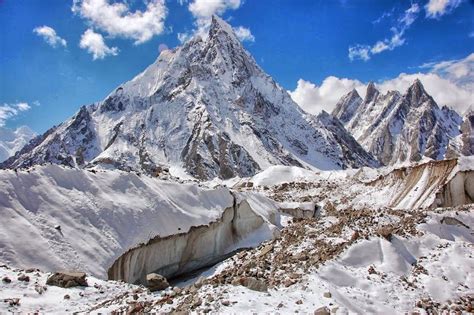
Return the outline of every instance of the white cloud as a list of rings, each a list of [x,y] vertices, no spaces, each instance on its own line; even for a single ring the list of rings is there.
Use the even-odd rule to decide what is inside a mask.
[[[193,33],[191,32],[187,32],[183,33],[178,33],[177,36],[178,40],[182,43],[183,43],[191,39],[193,35]]]
[[[386,39],[383,41],[379,41],[371,47],[370,52],[372,54],[377,54],[387,50],[392,50],[404,44],[405,40],[400,33],[394,33],[391,39]]]
[[[357,45],[349,47],[348,52],[349,50],[348,56],[351,61],[359,59],[364,61],[368,61],[370,58],[369,52],[370,54],[371,47],[367,45],[363,45],[357,44]]]
[[[55,30],[52,28],[48,26],[44,25],[44,26],[37,27],[33,29],[33,32],[44,39],[51,47],[55,48],[59,46],[67,47],[67,43],[66,40],[57,35]]]
[[[194,0],[188,5],[189,10],[196,18],[201,19],[206,19],[211,18],[212,15],[217,14],[219,15],[224,13],[226,10],[230,9],[234,10],[239,8],[241,4],[241,0]]]
[[[380,17],[373,21],[372,20],[372,24],[376,24],[381,23],[384,19],[389,18],[392,16],[395,10],[395,8],[393,8],[389,11],[387,11],[383,13]]]
[[[464,1],[462,0],[429,0],[429,2],[425,5],[426,15],[429,18],[438,18],[453,11],[455,9]]]
[[[165,29],[164,22],[167,15],[167,10],[164,0],[146,0],[146,10],[142,11],[139,10],[131,12],[128,4],[119,2],[109,3],[109,0],[74,0],[73,4],[72,11],[87,20],[95,28],[107,33],[109,36],[133,39],[135,44],[140,44],[149,40],[154,36],[163,33]]]
[[[397,47],[402,46],[405,42],[403,36],[405,32],[414,22],[418,16],[420,9],[419,5],[417,3],[413,3],[398,19],[396,25],[391,28],[392,37],[377,41],[373,46],[357,44],[348,48],[348,56],[351,61],[359,59],[364,61],[368,61],[372,55],[378,54],[388,50],[389,51],[393,50]]]
[[[1,127],[5,126],[6,122],[10,119],[18,115],[22,112],[29,110],[31,108],[29,104],[25,102],[17,102],[19,103],[11,104],[6,104],[0,105],[0,127]]]
[[[413,83],[416,79],[420,79],[426,90],[434,99],[439,106],[446,105],[455,109],[462,114],[468,109],[474,107],[474,53],[471,53],[467,58],[424,64],[420,68],[428,70],[425,72],[411,73],[413,74],[401,73],[398,77],[376,83],[376,87],[384,94],[390,90],[396,90],[403,94]],[[310,82],[300,79],[295,90],[289,92],[294,101],[307,112],[314,114],[318,114],[322,109],[331,112],[340,98],[354,88],[364,97],[366,86],[361,81],[331,76],[325,79],[320,86],[318,86]]]
[[[178,40],[183,43],[187,41],[196,35],[206,38],[210,27],[212,15],[222,15],[228,10],[237,10],[244,2],[240,0],[193,0],[188,4],[188,9],[195,18],[195,23],[194,21],[195,28],[194,30],[182,33],[178,33]],[[254,42],[255,38],[250,29],[242,26],[232,27],[240,41],[247,41]]]
[[[29,127],[25,126],[20,126],[15,130],[8,128],[0,126],[0,162],[2,162],[23,148],[36,134]]]
[[[419,12],[420,12],[420,8],[418,4],[416,3],[414,3],[404,12],[403,16],[400,17],[399,21],[403,26],[408,27],[415,21],[417,17]]]
[[[114,56],[118,54],[118,47],[108,47],[105,43],[102,35],[94,32],[92,29],[87,29],[84,34],[82,34],[79,47],[86,50],[93,55],[93,60],[99,59],[103,59],[110,54]]]
[[[362,97],[365,95],[365,86],[361,81],[344,78],[338,78],[333,76],[329,76],[324,80],[320,86],[318,86],[302,79],[298,80],[296,89],[293,91],[288,91],[293,100],[304,110],[309,113],[317,115],[323,110],[331,112],[341,97],[350,91],[355,88]]]
[[[439,75],[464,88],[474,90],[474,53],[472,53],[466,57],[462,59],[452,60],[437,62],[427,63],[421,66],[422,69],[427,69],[431,72]]]
[[[29,103],[21,102],[19,103],[17,103],[16,106],[18,109],[18,110],[23,111],[29,110],[31,107],[27,104]]]
[[[241,26],[233,28],[233,29],[236,35],[239,39],[241,41],[246,41],[253,42],[255,41],[255,37],[254,36],[248,28]]]
[[[382,92],[386,92],[389,90],[397,90],[404,93],[408,88],[413,83],[415,79],[419,79],[422,83],[428,93],[432,96],[439,106],[447,105],[452,108],[457,110],[461,114],[465,112],[468,108],[473,106],[474,94],[473,89],[469,90],[459,86],[447,79],[442,77],[435,73],[420,73],[408,74],[402,73],[396,78],[385,81],[377,85]]]

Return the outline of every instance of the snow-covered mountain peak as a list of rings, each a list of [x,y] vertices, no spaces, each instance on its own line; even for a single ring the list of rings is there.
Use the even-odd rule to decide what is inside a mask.
[[[366,166],[376,166],[377,162],[347,132],[337,118],[332,119],[307,115],[294,103],[289,94],[259,67],[237,38],[231,26],[218,17],[213,17],[208,36],[205,40],[197,36],[176,49],[160,54],[156,61],[133,79],[119,86],[103,101],[88,107],[84,107],[71,119],[38,139],[35,143],[4,163],[2,167],[23,167],[35,164],[54,163],[78,167],[103,167],[142,171],[155,175],[168,167],[187,173],[199,179],[228,178],[235,176],[249,176],[274,164],[293,165],[309,168],[332,169]]]
[[[409,102],[410,106],[418,106],[424,103],[429,102],[429,105],[438,107],[437,106],[437,105],[429,94],[425,90],[423,85],[419,79],[416,79],[410,87],[409,87],[405,96]]]
[[[218,39],[220,32],[224,34],[229,38],[234,41],[240,43],[231,26],[226,22],[222,19],[216,15],[213,15],[211,19],[211,25],[209,31],[209,40],[213,41],[214,40]]]
[[[380,93],[375,86],[375,83],[373,82],[369,82],[366,93],[364,101],[364,103],[369,103],[375,100]]]
[[[441,159],[459,155],[462,145],[459,139],[462,118],[453,110],[446,107],[440,108],[424,88],[421,81],[416,79],[403,95],[396,91],[390,91],[382,95],[371,81],[367,88],[367,94],[365,100],[350,106],[350,93],[341,98],[333,114],[343,122],[346,128],[363,147],[377,157],[382,164],[390,164],[407,161],[418,161],[425,156],[434,159]]]
[[[346,123],[353,117],[354,113],[358,110],[360,105],[361,105],[363,100],[355,89],[354,89],[342,97],[337,104],[332,114],[339,119],[342,123]]]

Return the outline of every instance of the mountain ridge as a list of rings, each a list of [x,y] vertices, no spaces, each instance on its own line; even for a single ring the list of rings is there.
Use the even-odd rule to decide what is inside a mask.
[[[445,106],[440,108],[433,98],[428,94],[420,80],[416,79],[403,95],[397,91],[389,91],[384,94],[380,93],[372,81],[367,87],[367,92],[364,100],[359,97],[354,98],[353,90],[341,98],[332,114],[339,118],[343,121],[346,128],[353,136],[366,150],[374,155],[382,164],[388,165],[407,161],[411,162],[420,161],[424,156],[437,160],[459,156],[463,151],[460,139],[461,132],[460,128],[463,120],[457,112]]]

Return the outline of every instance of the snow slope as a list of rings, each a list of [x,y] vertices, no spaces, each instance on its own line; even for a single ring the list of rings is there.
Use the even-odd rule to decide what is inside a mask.
[[[19,267],[37,267],[47,271],[62,269],[82,270],[97,277],[105,278],[108,269],[117,257],[129,249],[158,235],[163,237],[189,231],[190,227],[208,224],[221,218],[225,209],[234,207],[234,198],[228,189],[223,187],[212,189],[202,187],[195,183],[185,183],[171,182],[121,171],[88,171],[51,165],[16,171],[6,170],[0,171],[0,211],[2,218],[0,225],[0,261]],[[259,204],[253,200],[266,199],[262,196],[238,196],[244,200],[249,199],[259,214],[266,219],[270,213],[275,211],[274,205],[261,200]]]

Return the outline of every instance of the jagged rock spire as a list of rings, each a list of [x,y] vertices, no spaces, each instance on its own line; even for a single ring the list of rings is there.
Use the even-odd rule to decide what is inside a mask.
[[[374,82],[370,81],[367,87],[366,97],[365,95],[364,103],[369,103],[374,100],[378,96],[379,92],[376,88]]]
[[[343,96],[337,104],[332,114],[337,118],[341,120],[341,122],[346,123],[350,120],[358,109],[361,103],[362,103],[362,99],[358,93],[354,88],[353,90]]]
[[[429,98],[431,98],[425,90],[423,85],[419,79],[416,79],[410,87],[408,88],[406,96],[410,102],[410,105],[415,106],[416,106],[423,102]],[[435,104],[434,100],[432,103]]]

